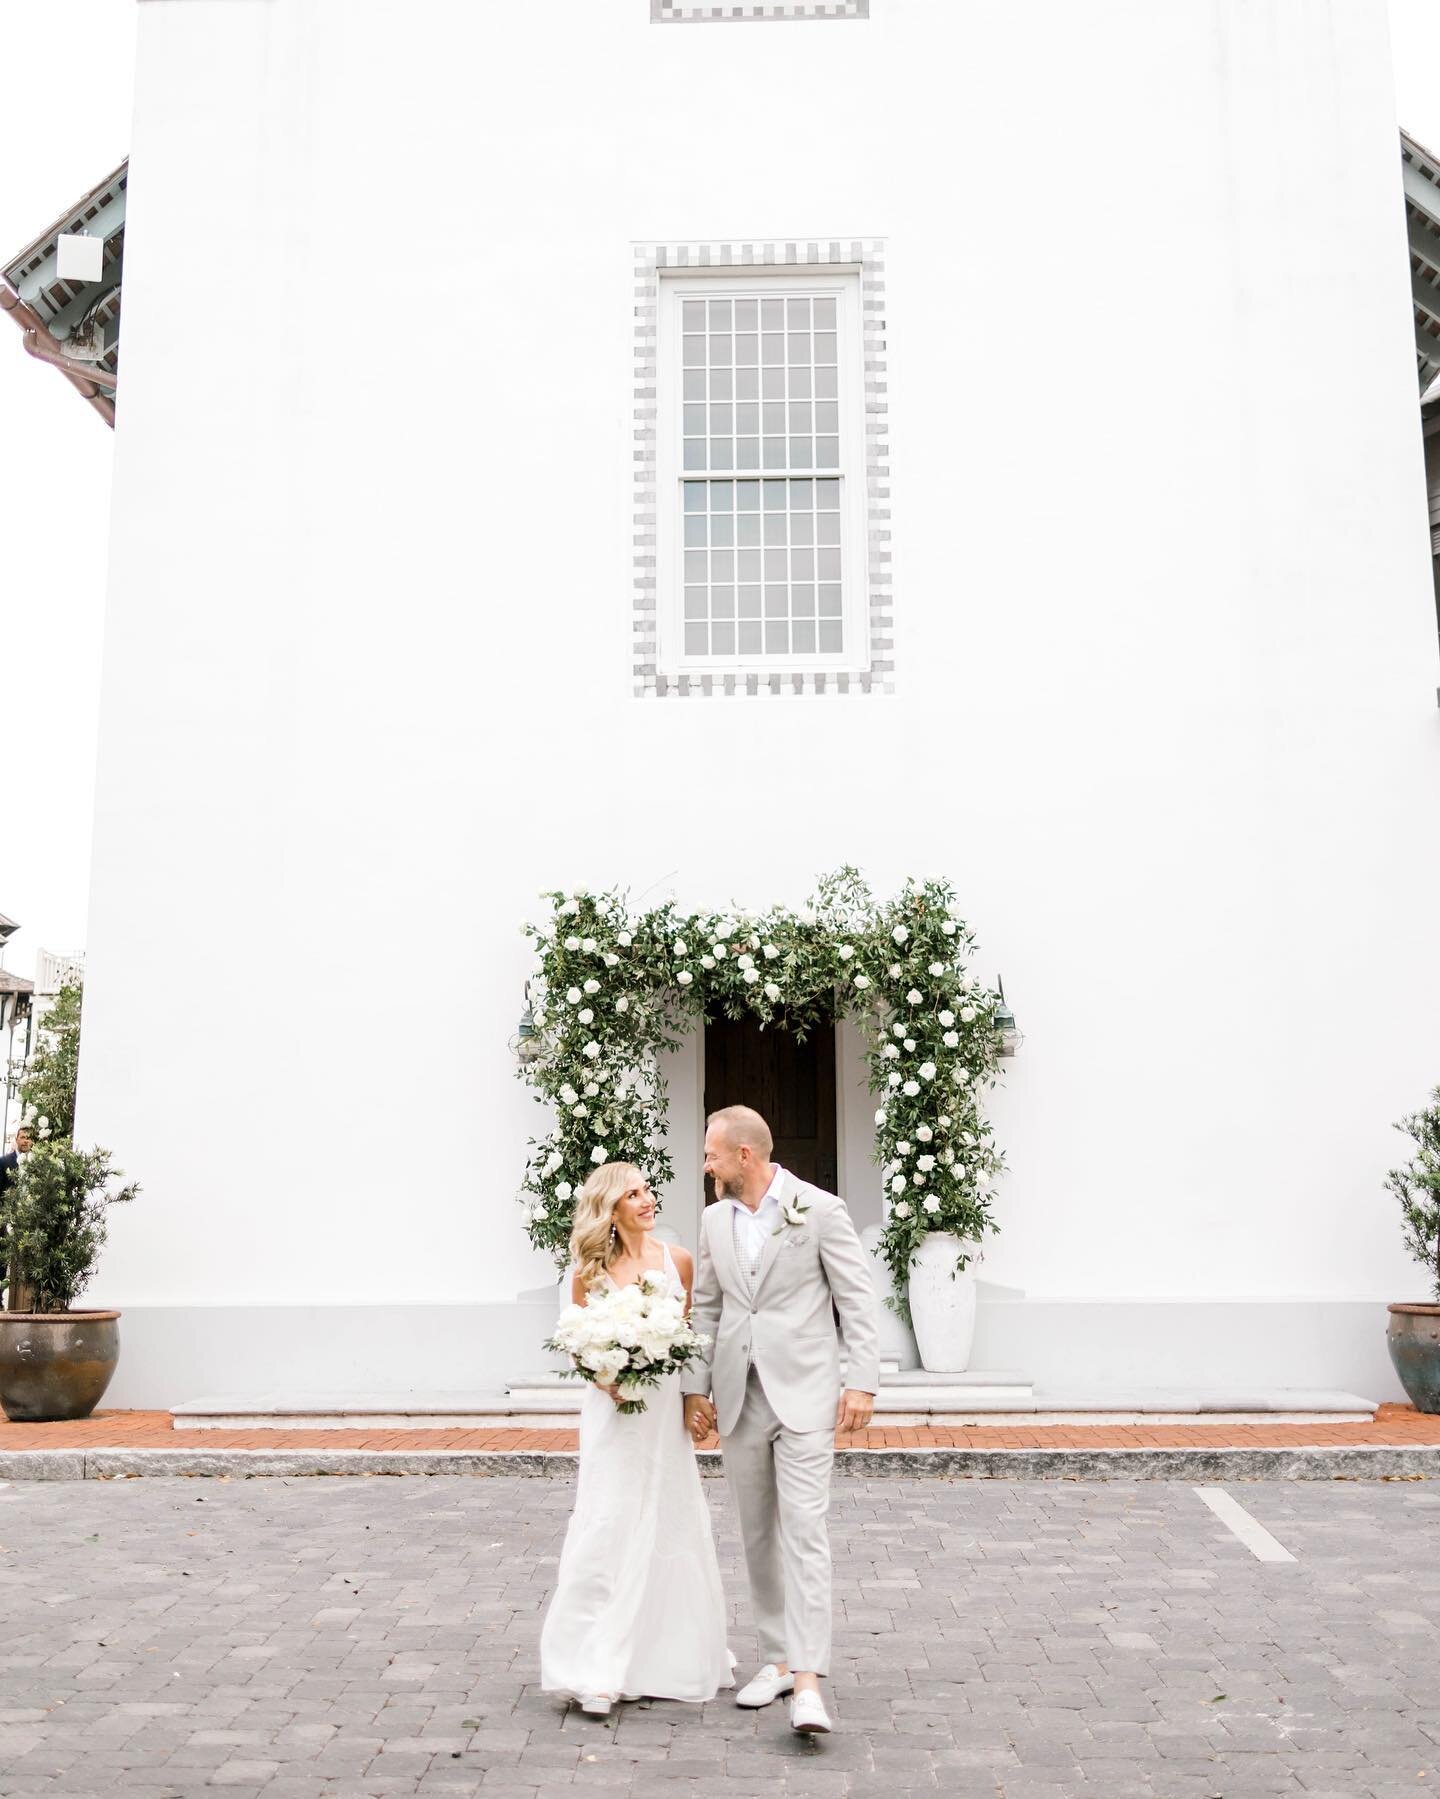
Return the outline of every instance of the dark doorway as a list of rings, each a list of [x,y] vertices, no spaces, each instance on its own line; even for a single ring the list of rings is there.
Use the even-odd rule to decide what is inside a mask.
[[[732,1104],[749,1105],[766,1117],[774,1138],[774,1159],[797,1177],[834,1193],[838,1183],[836,1102],[835,1029],[833,1023],[816,1027],[801,1042],[792,1031],[772,1025],[762,1030],[757,1020],[720,1018],[705,1026],[705,1115]],[[706,1179],[706,1205],[714,1202],[713,1184]]]

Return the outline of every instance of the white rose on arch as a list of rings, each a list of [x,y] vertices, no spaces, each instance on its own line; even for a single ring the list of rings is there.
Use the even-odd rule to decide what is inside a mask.
[[[858,973],[854,976],[853,985],[858,989],[868,989],[871,984],[869,978],[862,973]]]
[[[913,1006],[921,1004],[924,996],[916,989],[912,988],[906,994],[907,1003]]]
[[[907,1140],[902,1140],[896,1144],[896,1153],[900,1156],[904,1157],[912,1154],[912,1144]]]
[[[938,1015],[938,1021],[944,1027],[948,1028],[954,1025],[955,1021],[955,1016],[953,1012],[947,1009],[941,1011]]]
[[[932,1214],[936,1212],[940,1209],[940,1199],[935,1195],[931,1194],[924,1199],[923,1208],[926,1213]]]
[[[693,982],[693,974],[688,970],[681,970],[677,976],[677,983],[682,986],[687,986]]]
[[[568,1003],[572,1005],[578,1005],[582,998],[581,990],[577,987],[572,987],[567,990],[566,998]]]
[[[932,1140],[933,1132],[930,1125],[922,1124],[917,1127],[916,1134],[917,1139],[923,1142],[928,1142]]]
[[[953,1049],[958,1047],[960,1040],[958,1032],[952,1030],[948,1030],[944,1033],[942,1041],[947,1048]]]
[[[564,939],[564,948],[568,951],[573,953],[579,950],[580,946],[580,941],[577,937],[571,936]]]
[[[583,953],[590,954],[594,954],[598,946],[596,940],[590,936],[581,941],[580,947]]]
[[[937,960],[929,964],[928,972],[933,976],[941,976],[946,972],[945,965]]]
[[[633,942],[633,934],[627,930],[617,933],[617,942],[624,947],[629,947]]]
[[[746,984],[757,984],[760,978],[758,970],[752,966],[748,966],[743,969],[743,978]]]
[[[877,1109],[874,1116],[874,1123],[878,1126],[882,1126],[887,1122],[888,1114],[883,1107]]]
[[[892,1192],[898,1194],[904,1192],[906,1187],[905,1177],[901,1174],[896,1174],[892,1179],[890,1184]]]
[[[602,1052],[599,1043],[593,1040],[584,1045],[582,1053],[587,1059],[593,1060],[598,1059]]]
[[[608,1151],[605,1145],[599,1143],[592,1149],[590,1158],[591,1162],[597,1165],[605,1163],[608,1159]]]
[[[847,943],[839,946],[837,952],[838,957],[842,960],[848,960],[852,958],[855,952],[852,946]]]
[[[915,1097],[920,1091],[919,1083],[912,1079],[904,1083],[903,1092],[909,1097]]]
[[[766,984],[764,991],[767,997],[772,1003],[780,1000],[782,991],[778,984],[771,982]]]
[[[903,1219],[908,1218],[911,1214],[911,1208],[907,1201],[901,1201],[893,1207],[893,1216]]]
[[[590,1025],[593,1021],[594,1015],[593,1010],[587,1007],[582,1009],[577,1015],[578,1022],[583,1025]]]
[[[909,939],[910,933],[907,927],[902,924],[895,927],[891,934],[894,941],[898,944],[903,944]]]
[[[584,992],[592,995],[600,991],[600,982],[592,977],[584,982]]]
[[[937,1072],[936,1064],[931,1061],[926,1061],[920,1066],[919,1075],[925,1081],[933,1081]]]
[[[554,1189],[556,1199],[562,1203],[569,1200],[574,1190],[568,1181],[560,1181]]]
[[[893,1088],[899,1088],[901,1084],[901,1078],[898,1072],[891,1072],[887,1077],[889,1085]]]
[[[975,1007],[967,1005],[961,1008],[959,1015],[961,1022],[966,1023],[973,1022],[977,1014]]]

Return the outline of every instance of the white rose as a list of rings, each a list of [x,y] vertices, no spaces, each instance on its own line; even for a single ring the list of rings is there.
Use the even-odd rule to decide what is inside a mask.
[[[578,1005],[582,997],[581,990],[577,987],[571,987],[566,994],[567,1002],[572,1005]]]
[[[593,1097],[599,1094],[599,1087],[598,1082],[592,1080],[587,1082],[583,1091],[587,1097]]]
[[[953,1072],[952,1077],[954,1084],[961,1086],[965,1084],[968,1078],[967,1071],[962,1067],[957,1065]]]
[[[687,970],[681,970],[677,976],[677,982],[682,986],[687,986],[693,982],[693,974]]]
[[[629,1007],[629,999],[623,995],[616,1002],[615,1010],[619,1013],[624,1013],[628,1011]]]
[[[582,1102],[577,1102],[572,1108],[572,1116],[579,1118],[583,1118],[588,1116],[588,1107]]]
[[[916,1172],[912,1177],[913,1186],[918,1187],[924,1187],[926,1178],[923,1173]]]
[[[584,992],[592,995],[600,991],[600,982],[592,977],[584,982]]]
[[[883,1047],[881,1053],[885,1059],[894,1060],[899,1058],[900,1052],[899,1048],[893,1043],[886,1043]]]
[[[778,958],[780,953],[778,949],[775,945],[767,943],[763,947],[763,951],[764,957],[768,960],[773,960]]]
[[[968,1131],[962,1133],[962,1141],[968,1147],[975,1147],[977,1140],[974,1135]]]
[[[947,1009],[941,1011],[938,1015],[938,1020],[943,1027],[950,1028],[955,1022],[955,1014]]]
[[[926,1197],[923,1203],[923,1208],[925,1212],[933,1214],[940,1209],[940,1199],[933,1194]]]
[[[917,1161],[917,1167],[922,1171],[928,1173],[935,1167],[935,1157],[930,1154],[924,1154],[919,1157]]]
[[[677,938],[674,942],[673,948],[676,955],[684,956],[689,952],[685,940],[681,938]]]
[[[750,954],[746,953],[740,955],[737,959],[738,965],[745,969],[750,969],[753,965],[753,958]]]
[[[906,1182],[903,1174],[896,1174],[892,1179],[890,1184],[892,1193],[901,1193],[905,1190]]]
[[[917,1127],[916,1133],[917,1139],[923,1142],[928,1142],[932,1140],[933,1134],[932,1129],[927,1125],[923,1124]]]
[[[961,1008],[959,1015],[961,1021],[966,1023],[973,1022],[976,1016],[976,1009],[971,1006],[966,1006]]]
[[[952,1122],[951,1116],[947,1114],[941,1114],[938,1119],[939,1126],[943,1129],[948,1129]]]
[[[896,1151],[899,1156],[908,1156],[912,1151],[912,1144],[907,1140],[902,1140],[896,1144]]]
[[[912,1038],[907,1037],[902,1044],[907,1053],[913,1053],[916,1048],[916,1041]]]
[[[781,997],[782,990],[778,984],[772,982],[766,984],[764,991],[768,999],[772,1002],[778,1002]]]
[[[852,945],[846,944],[842,944],[838,949],[837,953],[840,959],[844,960],[848,960],[852,958],[855,952]]]
[[[629,947],[633,942],[633,934],[628,931],[622,931],[617,934],[617,940],[623,947]]]
[[[966,1173],[966,1165],[954,1159],[954,1152],[950,1151],[951,1162],[956,1178],[963,1178]]]
[[[577,1015],[578,1022],[584,1025],[588,1025],[593,1022],[594,1015],[593,1010],[587,1007],[582,1009]]]
[[[929,973],[933,976],[942,976],[945,972],[945,965],[938,961],[934,961],[929,966]]]
[[[577,937],[571,936],[564,939],[564,947],[567,951],[574,952],[579,950],[580,946],[580,941]]]
[[[566,1105],[573,1105],[578,1097],[576,1090],[571,1085],[567,1084],[560,1089],[560,1098]]]
[[[893,1088],[898,1088],[901,1083],[901,1078],[899,1074],[895,1072],[891,1072],[887,1077],[889,1086]]]
[[[857,989],[868,989],[871,983],[868,978],[863,973],[859,973],[854,977],[853,984]]]
[[[580,908],[578,899],[570,898],[563,903],[559,909],[562,915],[571,916],[577,915]]]
[[[584,1046],[582,1053],[587,1059],[593,1060],[598,1059],[601,1053],[601,1048],[598,1042],[592,1040]]]
[[[733,921],[722,921],[715,927],[715,935],[717,939],[722,940],[726,939],[732,935],[735,928]]]
[[[583,939],[580,946],[582,951],[587,954],[594,954],[598,946],[596,940],[590,937]]]
[[[926,1081],[931,1081],[935,1078],[937,1071],[936,1065],[931,1061],[927,1061],[920,1066],[919,1073],[921,1078]]]
[[[874,1121],[877,1126],[883,1126],[887,1121],[888,1114],[884,1108],[880,1108],[875,1111]]]
[[[758,982],[760,978],[759,973],[753,966],[744,967],[743,974],[744,981],[748,984],[753,984]]]
[[[605,965],[612,968],[618,965],[620,959],[618,955],[613,952],[605,952],[604,961]]]
[[[947,920],[940,926],[944,935],[953,937],[956,933],[957,927],[953,921]]]
[[[921,1004],[923,997],[919,990],[911,988],[906,995],[907,1003],[913,1006]]]
[[[712,970],[716,967],[716,962],[713,956],[707,954],[701,957],[701,966],[707,970]]]
[[[917,1096],[920,1090],[918,1082],[912,1079],[904,1083],[903,1090],[908,1097],[912,1097]]]
[[[608,1158],[608,1149],[602,1144],[598,1144],[592,1149],[590,1158],[591,1162],[597,1165],[605,1163]]]
[[[749,938],[750,948],[758,950],[761,946],[761,938],[757,935],[753,935]]]
[[[724,942],[717,941],[712,944],[712,951],[716,960],[722,960],[727,956],[728,952]]]
[[[889,977],[893,979],[899,979],[903,971],[901,963],[892,963],[887,970]]]
[[[947,1048],[953,1049],[958,1047],[960,1040],[958,1032],[952,1030],[948,1030],[944,1033],[942,1041]]]
[[[555,1188],[555,1198],[562,1203],[569,1200],[573,1191],[571,1184],[566,1181],[561,1181]]]
[[[901,1201],[893,1207],[893,1215],[898,1218],[902,1219],[907,1218],[911,1215],[911,1208],[907,1202]]]
[[[556,1172],[563,1164],[563,1159],[558,1151],[551,1153],[545,1164],[545,1172],[548,1174]]]
[[[893,940],[898,944],[904,944],[908,939],[910,935],[908,928],[903,925],[897,925],[892,932]]]
[[[903,1038],[906,1034],[907,1026],[898,1023],[892,1026],[892,1034],[898,1038]]]

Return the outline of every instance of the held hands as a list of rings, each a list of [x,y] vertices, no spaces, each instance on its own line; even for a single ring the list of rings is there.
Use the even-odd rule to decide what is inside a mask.
[[[699,1444],[714,1431],[716,1424],[716,1410],[711,1400],[705,1396],[692,1394],[684,1396],[684,1423],[694,1441]]]
[[[873,1414],[874,1396],[867,1392],[847,1388],[842,1394],[837,1409],[836,1432],[846,1433],[862,1430],[868,1426]]]

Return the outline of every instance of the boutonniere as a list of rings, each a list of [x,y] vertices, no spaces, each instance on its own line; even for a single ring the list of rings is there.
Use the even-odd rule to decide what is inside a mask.
[[[800,1227],[804,1225],[810,1208],[807,1202],[796,1200],[781,1204],[782,1224],[776,1227],[772,1235],[779,1235],[785,1227]]]

